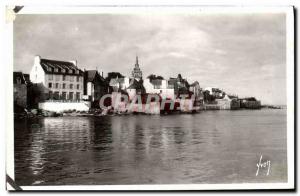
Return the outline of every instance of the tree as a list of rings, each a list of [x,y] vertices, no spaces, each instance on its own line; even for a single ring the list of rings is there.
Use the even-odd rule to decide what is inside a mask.
[[[124,78],[124,77],[121,73],[117,72],[109,72],[107,77],[104,79],[109,82],[112,78],[118,78],[116,77],[120,78]]]
[[[157,77],[155,74],[150,74],[147,78],[151,80],[159,79],[161,80],[165,79],[163,77],[158,75]]]

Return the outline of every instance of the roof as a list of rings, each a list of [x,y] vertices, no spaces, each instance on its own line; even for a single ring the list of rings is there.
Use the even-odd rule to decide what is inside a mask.
[[[137,89],[139,86],[138,81],[134,79],[133,80],[132,79],[128,88],[129,89]]]
[[[131,89],[144,90],[144,88],[142,80],[138,81],[134,79],[132,80],[131,81],[129,87],[126,89]]]
[[[21,84],[26,84],[26,82],[24,76],[22,72],[13,72],[13,83],[15,84],[19,83],[17,81],[17,79],[20,79]]]
[[[101,81],[102,82],[104,82],[104,78],[101,76],[100,75],[97,70],[85,70],[85,77],[87,82],[95,82],[97,79]]]
[[[240,100],[253,101],[257,101],[255,97],[245,97],[247,98],[243,98]]]
[[[198,86],[200,84],[198,83],[200,82],[196,81],[191,84],[189,85],[193,87],[195,86]]]
[[[83,73],[83,71],[78,68],[74,63],[66,61],[62,61],[46,59],[42,59],[41,58],[40,63],[45,73],[57,74],[74,75],[82,75]],[[70,71],[71,69],[71,73]]]
[[[231,99],[237,99],[239,97],[232,95],[226,95]]]

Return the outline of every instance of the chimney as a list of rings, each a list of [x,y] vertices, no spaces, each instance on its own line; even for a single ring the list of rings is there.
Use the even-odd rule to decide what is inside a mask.
[[[77,67],[77,60],[71,60],[73,61],[69,61],[72,63]]]
[[[36,55],[34,58],[34,64],[40,64],[41,58],[39,55]]]
[[[100,70],[99,73],[103,78],[103,70]]]

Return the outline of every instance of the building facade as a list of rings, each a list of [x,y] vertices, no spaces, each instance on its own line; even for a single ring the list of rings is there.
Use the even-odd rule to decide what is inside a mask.
[[[175,99],[174,88],[168,86],[168,81],[163,79],[156,79],[152,80],[148,78],[144,80],[144,85],[146,92],[146,93],[151,94],[158,94],[164,99]]]
[[[88,100],[93,101],[98,101],[102,98],[101,97],[108,93],[108,85],[102,75],[101,76],[97,70],[85,70],[84,73],[84,95],[86,95]]]
[[[181,75],[182,74],[178,74],[177,78],[170,78],[168,81],[168,88],[172,88],[174,89],[174,93],[176,98],[180,98],[180,96],[190,96],[189,85],[189,84],[186,79],[183,79]]]
[[[78,101],[82,99],[84,88],[84,72],[77,67],[77,61],[60,61],[47,59],[43,59],[39,56],[36,56],[34,62],[33,66],[30,73],[30,79],[32,83],[39,85],[42,96],[40,101],[49,100],[76,101]]]
[[[118,78],[119,77],[115,78],[111,78],[109,83],[109,87],[110,86],[112,87],[114,92],[118,92],[120,90],[126,90],[130,85],[130,78],[126,77]]]

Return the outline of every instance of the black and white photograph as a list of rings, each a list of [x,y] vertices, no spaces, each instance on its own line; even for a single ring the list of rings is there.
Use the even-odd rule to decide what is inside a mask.
[[[10,122],[7,147],[7,190],[201,190],[294,189],[294,34],[294,11],[292,6],[271,7],[201,7],[197,6],[133,7],[48,7],[13,6],[7,8],[7,20],[11,33],[10,42],[11,60],[10,77]]]

